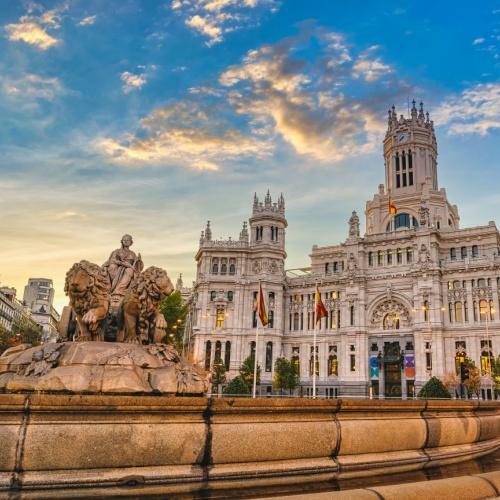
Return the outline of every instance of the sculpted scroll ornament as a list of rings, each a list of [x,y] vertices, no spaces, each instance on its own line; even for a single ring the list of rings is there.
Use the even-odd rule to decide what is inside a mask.
[[[410,314],[407,308],[399,302],[395,300],[386,300],[377,306],[373,312],[371,321],[372,325],[382,328],[389,329],[396,328],[400,326],[408,326],[410,323]],[[396,321],[398,324],[396,327]]]

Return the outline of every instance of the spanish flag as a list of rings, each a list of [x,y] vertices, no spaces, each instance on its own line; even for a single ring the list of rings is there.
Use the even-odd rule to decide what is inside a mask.
[[[396,215],[397,214],[397,210],[396,206],[393,203],[390,195],[389,194],[388,205],[388,210],[391,216],[392,215]]]
[[[264,295],[262,289],[261,283],[259,283],[259,292],[257,302],[257,313],[263,326],[266,326],[269,322],[268,316],[266,310],[264,298]]]
[[[322,319],[320,318],[327,317],[328,314],[326,309],[321,299],[321,294],[320,294],[318,286],[316,286],[315,304],[316,318],[316,323]]]

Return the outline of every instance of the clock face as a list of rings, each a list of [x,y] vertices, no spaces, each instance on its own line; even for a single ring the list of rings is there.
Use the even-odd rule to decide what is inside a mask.
[[[406,142],[407,138],[407,135],[405,133],[402,133],[398,134],[397,140],[399,144]]]

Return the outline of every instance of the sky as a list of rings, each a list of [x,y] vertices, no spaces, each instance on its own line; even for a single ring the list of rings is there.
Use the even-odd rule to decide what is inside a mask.
[[[439,183],[459,207],[462,227],[500,221],[500,2],[410,1],[270,0],[118,0],[0,1],[0,286],[16,286],[19,298],[29,277],[53,278],[58,309],[68,302],[63,292],[65,274],[74,262],[85,259],[102,264],[126,232],[133,235],[135,252],[140,252],[146,266],[155,265],[165,268],[174,281],[181,272],[187,286],[195,277],[195,261],[200,232],[210,219],[214,238],[236,238],[251,209],[254,191],[263,199],[268,188],[275,199],[283,192],[286,204],[288,268],[307,266],[312,245],[335,244],[345,239],[350,211],[357,210],[364,224],[364,207],[384,178],[382,146],[388,108],[394,104],[399,112],[406,114],[409,100],[423,101],[436,125],[439,154]]]

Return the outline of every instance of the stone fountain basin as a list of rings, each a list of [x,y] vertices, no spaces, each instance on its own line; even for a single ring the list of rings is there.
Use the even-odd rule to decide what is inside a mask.
[[[0,390],[7,392],[54,392],[121,394],[144,394],[151,393],[200,395],[206,392],[206,375],[204,371],[182,359],[172,346],[161,344],[144,345],[123,343],[97,342],[67,342],[33,347],[24,345],[9,349],[0,358]]]
[[[215,488],[220,489],[342,479],[418,470],[468,460],[497,450],[500,446],[500,404],[496,402],[468,401],[394,401],[242,399],[209,399],[201,397],[178,397],[135,395],[0,394],[0,489],[11,490],[74,489],[91,488],[104,492],[109,488],[127,491],[130,485],[139,484],[146,489],[161,487],[162,494],[185,492]]]

